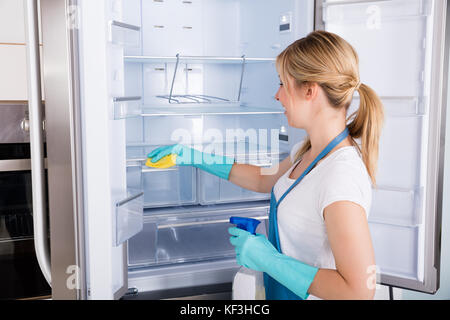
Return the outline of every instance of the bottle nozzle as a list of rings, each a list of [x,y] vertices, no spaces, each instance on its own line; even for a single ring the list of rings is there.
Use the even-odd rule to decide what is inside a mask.
[[[230,217],[230,222],[231,224],[235,224],[239,229],[245,230],[253,234],[254,235],[256,234],[256,230],[261,221],[255,219],[242,217]]]

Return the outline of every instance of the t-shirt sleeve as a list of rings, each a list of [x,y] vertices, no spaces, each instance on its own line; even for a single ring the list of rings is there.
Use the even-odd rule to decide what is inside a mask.
[[[342,201],[349,201],[360,205],[364,210],[367,218],[369,214],[371,202],[371,188],[366,176],[358,174],[358,171],[352,170],[351,166],[346,166],[345,164],[337,167],[324,178],[320,187],[319,196],[319,212],[323,221],[324,219],[324,209],[335,202]]]
[[[301,142],[296,143],[291,150],[290,155],[291,163],[294,164],[296,160],[296,155],[297,153],[300,149],[303,143],[303,141],[299,141]]]

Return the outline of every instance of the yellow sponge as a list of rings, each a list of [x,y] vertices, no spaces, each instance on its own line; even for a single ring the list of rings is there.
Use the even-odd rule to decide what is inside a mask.
[[[148,158],[146,164],[147,167],[162,169],[170,168],[176,165],[176,161],[177,155],[175,154],[170,154],[160,159],[158,162],[154,163],[151,162],[152,158]]]

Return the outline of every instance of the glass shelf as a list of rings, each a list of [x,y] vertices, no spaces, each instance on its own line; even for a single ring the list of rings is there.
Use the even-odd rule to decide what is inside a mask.
[[[248,63],[273,63],[277,60],[274,58],[257,58],[235,57],[224,57],[202,56],[179,56],[177,59],[177,56],[124,56],[125,62],[136,63],[146,63],[150,64],[161,63],[178,63],[177,62],[184,64],[242,64],[243,62]]]
[[[207,116],[218,115],[252,115],[275,114],[284,114],[284,109],[273,109],[258,107],[253,107],[241,106],[234,104],[225,104],[218,104],[203,106],[190,106],[184,105],[184,106],[154,107],[144,106],[141,116],[144,117],[171,116],[199,116],[203,115]]]
[[[183,116],[205,116],[228,115],[279,115],[284,113],[283,109],[241,106],[239,104],[226,102],[203,105],[199,106],[195,104],[182,104],[182,106],[172,106],[174,105],[157,107],[151,106],[142,106],[140,101],[137,97],[136,100],[130,100],[114,101],[114,119],[118,120],[139,117]]]

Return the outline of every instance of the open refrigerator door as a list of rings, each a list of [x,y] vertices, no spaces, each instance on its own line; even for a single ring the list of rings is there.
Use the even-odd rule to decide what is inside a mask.
[[[409,1],[398,0],[386,1],[337,1],[330,0],[316,2],[317,21],[320,28],[338,34],[348,41],[357,51],[360,59],[360,80],[375,90],[382,100],[385,111],[385,122],[381,137],[377,181],[377,185],[373,190],[373,198],[369,221],[376,258],[377,270],[380,274],[379,283],[391,286],[432,293],[439,289],[440,239],[443,164],[443,134],[445,130],[444,73],[445,55],[446,1],[419,0]],[[359,100],[356,96],[348,114],[358,109]]]

